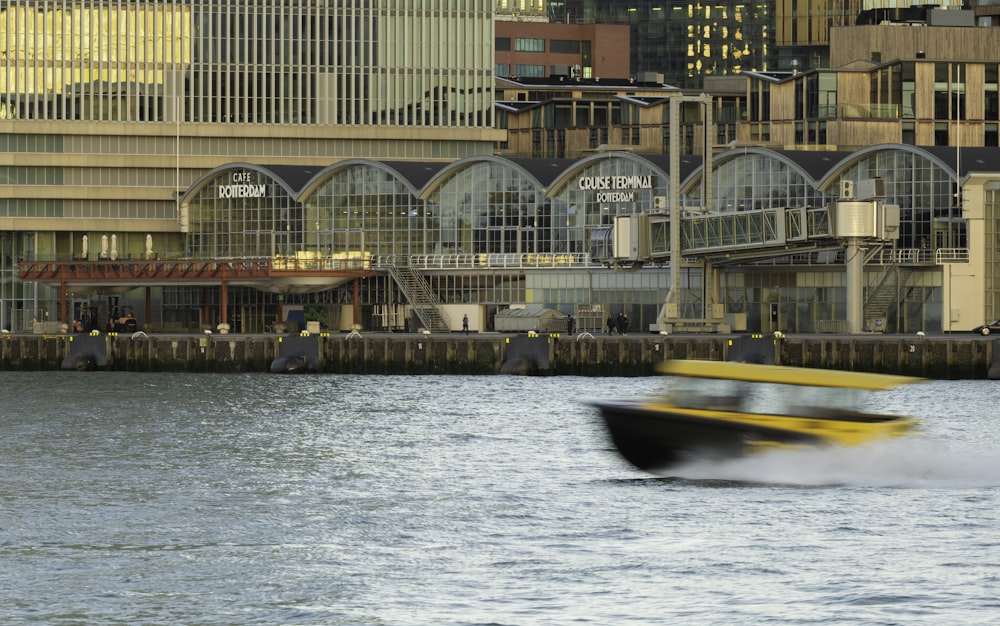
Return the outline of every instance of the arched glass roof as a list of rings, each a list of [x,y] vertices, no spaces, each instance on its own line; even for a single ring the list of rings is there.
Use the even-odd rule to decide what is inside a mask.
[[[714,158],[712,205],[711,210],[721,212],[786,207],[820,207],[836,197],[819,191],[817,180],[842,158],[845,153],[801,151],[779,151],[761,148],[745,148],[724,153]],[[703,173],[701,169],[684,182],[683,193],[696,201],[685,201],[686,205],[700,205],[700,188]]]
[[[301,175],[290,183],[288,178],[278,175],[280,170],[243,163],[235,163],[212,171],[201,178],[183,198],[182,225],[186,227],[188,255],[197,258],[237,258],[270,257],[293,252],[301,247],[304,228],[301,206],[294,198],[296,190],[293,184],[306,182],[308,172],[296,171]]]
[[[954,222],[953,217],[961,217],[961,209],[957,200],[955,170],[941,157],[955,156],[955,149],[940,150],[895,144],[883,144],[863,149],[851,154],[835,167],[820,184],[831,188],[842,180],[861,181],[876,178],[884,180],[885,202],[900,206],[900,238],[898,245],[904,248],[928,248],[933,240],[935,230],[942,228],[947,237],[939,242],[945,247],[950,247],[949,239],[962,238],[965,228]],[[961,232],[946,233],[960,227]]]
[[[493,156],[473,157],[452,162],[384,162],[357,158],[325,167],[267,166],[236,163],[217,168],[200,179],[182,196],[192,249],[209,256],[264,253],[286,249],[367,250],[379,254],[464,254],[554,252],[586,252],[593,234],[608,229],[615,215],[662,211],[655,198],[669,198],[669,161],[667,156],[609,152],[578,159],[513,159]],[[961,217],[955,192],[956,171],[989,171],[1000,159],[999,148],[926,148],[887,143],[853,152],[771,150],[764,148],[740,148],[714,158],[712,210],[720,212],[783,207],[822,207],[839,196],[840,180],[860,181],[878,177],[885,181],[886,201],[901,206],[901,246],[937,245],[943,231],[948,238]],[[700,206],[701,158],[687,155],[679,163],[683,206]]]
[[[543,182],[528,168],[514,160],[491,157],[466,159],[443,171],[428,183],[423,194],[427,226],[436,233],[429,254],[472,254],[529,253],[542,251],[543,244],[547,248],[552,236],[550,214],[547,210]],[[528,166],[540,166],[537,161]]]

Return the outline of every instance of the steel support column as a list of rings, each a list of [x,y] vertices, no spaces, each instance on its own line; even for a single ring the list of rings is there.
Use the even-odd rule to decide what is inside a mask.
[[[221,267],[221,282],[220,305],[220,324],[228,324],[228,296],[227,291],[228,285],[226,275],[226,266]]]
[[[359,292],[360,290],[359,285],[360,279],[355,279],[353,286],[353,320],[352,324],[360,324],[360,305],[359,301],[360,297]]]
[[[845,260],[846,270],[846,285],[847,329],[849,333],[855,334],[863,331],[862,319],[863,315],[863,285],[864,255],[861,245],[861,240],[856,237],[848,237]]]
[[[67,287],[65,266],[62,266],[60,274],[60,317],[59,321],[63,323],[67,323]]]

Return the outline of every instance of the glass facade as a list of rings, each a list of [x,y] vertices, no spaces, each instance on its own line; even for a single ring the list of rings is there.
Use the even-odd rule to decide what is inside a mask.
[[[810,180],[792,160],[772,151],[749,150],[719,156],[713,176],[713,210],[722,212],[785,207],[823,207],[836,196],[818,190],[815,182]]]
[[[389,164],[369,161],[335,165],[319,176],[318,186],[298,202],[270,169],[236,165],[199,184],[184,203],[188,231],[187,254],[199,258],[260,257],[304,251],[338,252],[363,250],[369,254],[405,257],[411,255],[471,255],[549,253],[586,253],[594,231],[609,226],[614,215],[640,212],[657,195],[666,195],[665,174],[643,158],[595,159],[574,178],[565,180],[558,195],[548,197],[542,184],[520,164],[537,162],[486,158],[455,162],[426,193],[426,198]],[[580,187],[580,179],[609,180],[626,179],[619,191],[602,191]]]
[[[252,2],[224,0],[154,3],[111,0],[92,2],[44,2],[12,0],[0,14],[0,118],[120,122],[177,120],[229,124],[313,124],[438,126],[455,127],[489,125],[492,114],[492,3],[431,0],[416,10],[391,2],[306,3],[260,0]]]
[[[558,225],[565,223],[566,252],[592,252],[592,244],[604,233],[609,232],[615,216],[646,212],[654,205],[654,197],[660,196],[667,197],[669,193],[669,177],[665,170],[667,164],[665,159],[654,162],[644,158],[623,155],[612,159],[605,156],[583,159],[571,175],[561,178],[554,187],[552,202],[553,221]],[[594,185],[599,187],[606,181],[608,189],[593,189]]]
[[[513,303],[529,302],[572,313],[597,303],[602,311],[626,311],[639,330],[653,323],[669,287],[669,273],[656,268],[626,274],[602,273],[590,259],[589,248],[594,233],[606,231],[615,215],[637,213],[652,203],[653,196],[667,194],[666,177],[658,165],[642,157],[622,154],[574,161],[485,157],[461,160],[444,167],[359,160],[336,164],[311,174],[313,182],[297,190],[281,178],[287,171],[235,164],[206,177],[183,199],[188,222],[188,253],[194,257],[264,257],[329,258],[369,255],[375,268],[411,264],[426,272],[428,283],[443,304],[480,303],[493,314]],[[360,287],[366,328],[402,329],[397,308],[405,299],[387,275],[378,273]],[[275,305],[264,296],[240,296],[241,324],[268,319],[267,308]],[[317,304],[350,301],[346,290],[309,294],[285,293],[287,303]],[[174,288],[169,300],[202,302],[203,294]],[[434,170],[423,188],[407,177],[425,168]],[[178,306],[170,319],[181,318],[185,306]]]
[[[428,199],[426,211],[431,214],[432,226],[437,232],[437,241],[433,241],[433,254],[515,254],[551,251],[551,215],[545,208],[546,203],[540,185],[521,169],[508,163],[490,160],[457,168]]]
[[[0,201],[0,217],[10,220],[10,230],[0,233],[7,254],[0,272],[16,277],[17,259],[82,259],[81,241],[115,237],[120,244],[141,248],[147,234],[154,236],[160,256],[270,254],[278,248],[309,248],[320,235],[315,228],[293,241],[288,194],[263,178],[270,200],[247,198],[223,219],[207,200],[192,209],[197,232],[184,236],[177,196],[210,170],[232,162],[322,164],[350,158],[449,160],[490,153],[500,134],[493,130],[493,3],[487,0],[428,0],[418,4],[383,1],[305,2],[282,0],[185,0],[137,2],[130,0],[11,0],[0,5],[0,180],[7,188]],[[49,309],[57,291],[44,285],[24,285],[15,279],[0,283],[0,324],[20,328]],[[177,306],[183,308],[200,299],[183,296]],[[327,228],[330,246],[337,226]]]
[[[699,88],[703,76],[735,74],[746,70],[767,71],[774,56],[775,0],[763,0],[751,3],[722,3],[710,4],[669,0],[566,0],[558,5],[558,21],[593,23],[629,24],[631,28],[631,67],[633,72],[661,72],[667,84],[687,88]]]
[[[539,304],[568,313],[581,311],[626,312],[639,332],[653,324],[672,283],[669,266],[657,261],[624,273],[608,264],[610,247],[598,251],[593,242],[609,235],[615,217],[649,212],[658,197],[670,197],[666,159],[613,152],[575,161],[486,157],[460,160],[448,165],[355,160],[318,168],[266,167],[235,163],[208,174],[182,199],[187,232],[184,256],[199,258],[335,259],[363,255],[371,258],[375,274],[360,287],[365,328],[401,329],[399,309],[409,302],[386,270],[404,265],[421,272],[443,305],[478,304],[492,314],[515,303]],[[839,181],[882,177],[889,200],[903,207],[899,249],[921,251],[944,243],[961,244],[963,227],[949,208],[953,174],[932,154],[917,148],[883,146],[847,156],[835,152],[818,180],[807,174],[805,164],[815,153],[774,152],[760,149],[720,157],[714,175],[715,211],[739,214],[762,208],[822,206],[832,197],[819,188],[839,188]],[[683,318],[704,316],[708,302],[721,301],[727,314],[744,314],[749,331],[821,332],[846,316],[843,257],[837,249],[797,251],[793,246],[759,259],[748,256],[756,249],[732,250],[748,257],[724,266],[718,296],[704,291],[702,265],[685,264],[678,300]],[[941,270],[932,264],[909,276],[890,324],[901,331],[941,330]],[[219,297],[198,288],[161,288],[162,323],[180,323],[215,311]],[[275,319],[276,294],[230,287],[242,329],[260,332]],[[326,288],[286,292],[285,304],[323,306],[352,301],[351,288]],[[38,255],[54,247],[55,238],[35,237],[29,240]],[[690,188],[701,174],[694,170],[684,182]],[[123,256],[137,244],[123,237]],[[17,240],[0,239],[2,245],[13,248]]]
[[[966,227],[962,219],[962,210],[955,202],[955,172],[945,169],[939,162],[917,149],[887,149],[883,147],[857,153],[855,162],[841,174],[840,179],[858,181],[880,177],[885,183],[886,202],[900,206],[900,236],[897,247],[909,249],[922,249],[963,247],[967,246]]]
[[[582,310],[625,311],[641,330],[654,323],[671,284],[669,268],[652,264],[635,272],[618,272],[602,266],[611,250],[608,238],[615,216],[648,212],[656,197],[670,197],[666,160],[616,152],[574,161],[487,157],[463,160],[441,167],[419,184],[391,164],[361,160],[316,171],[312,184],[296,195],[267,172],[234,166],[206,182],[191,199],[191,246],[196,255],[309,255],[370,254],[376,264],[417,264],[443,304],[479,303],[493,313],[513,303],[526,302],[570,312]],[[723,213],[789,207],[824,207],[838,196],[819,189],[839,189],[840,180],[858,181],[878,176],[886,182],[887,201],[901,204],[903,225],[897,248],[931,252],[926,246],[964,246],[964,226],[949,217],[949,191],[953,175],[932,155],[915,148],[881,147],[855,154],[833,153],[819,157],[827,163],[817,179],[806,173],[805,163],[817,158],[816,153],[772,151],[758,148],[720,155],[713,176],[714,211]],[[797,252],[732,266],[724,272],[718,298],[727,314],[743,314],[751,331],[823,332],[840,327],[847,310],[843,257],[837,250]],[[910,275],[899,304],[890,314],[890,325],[903,331],[940,330],[941,300],[940,270],[931,269]],[[377,275],[365,283],[362,300],[371,312],[367,322],[393,328],[384,312],[405,300],[387,276]],[[679,302],[683,318],[704,315],[706,305],[701,266],[684,267]],[[261,187],[257,198],[234,197],[234,191],[219,191],[238,183]],[[685,180],[686,189],[694,188],[701,176],[697,170]],[[697,206],[697,191],[684,197],[685,206]],[[320,297],[332,301],[350,299],[345,292]],[[292,301],[311,302],[307,296],[292,295]]]
[[[335,251],[352,253],[365,251],[375,255],[400,255],[425,254],[427,249],[434,246],[427,241],[434,237],[433,218],[421,209],[422,205],[399,174],[387,166],[354,163],[338,166],[333,172],[305,202],[305,230],[303,240],[306,246],[330,255]]]
[[[266,172],[249,167],[240,167],[223,173],[205,184],[192,202],[185,203],[188,227],[186,256],[194,258],[268,258],[281,255],[292,256],[303,247],[305,227],[303,213],[286,188]]]

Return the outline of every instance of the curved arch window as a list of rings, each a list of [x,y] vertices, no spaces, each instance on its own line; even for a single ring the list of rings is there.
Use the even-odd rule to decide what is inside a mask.
[[[668,197],[669,178],[651,165],[638,159],[625,158],[595,160],[586,168],[578,172],[551,200],[551,208],[555,251],[578,252],[589,252],[595,231],[605,229],[613,223],[614,216],[652,211],[654,196]],[[652,187],[603,190],[581,189],[577,181],[586,178],[648,176]]]
[[[960,247],[964,236],[964,227],[961,220],[961,208],[954,203],[953,190],[955,182],[952,174],[938,166],[926,156],[903,150],[891,149],[868,154],[843,173],[842,179],[858,181],[874,178],[882,178],[885,184],[886,202],[900,206],[900,238],[898,244],[900,248],[928,248],[942,242],[948,242],[948,247]]]
[[[833,196],[817,191],[805,176],[782,160],[759,154],[748,154],[725,162],[718,166],[713,174],[713,211],[734,211],[786,207],[824,206]]]
[[[492,162],[473,164],[457,172],[434,193],[428,203],[428,208],[439,216],[436,224],[437,238],[432,254],[529,253],[550,250],[553,236],[551,215],[546,210],[544,197],[533,180],[515,168]]]
[[[433,241],[432,217],[423,210],[423,205],[394,174],[381,168],[365,165],[355,165],[335,172],[305,203],[306,225],[309,231],[306,237],[312,247],[325,253],[352,252],[362,251],[375,255],[406,255],[427,253],[428,241]]]
[[[291,255],[304,248],[302,207],[290,197],[282,186],[261,172],[245,170],[227,171],[209,183],[196,198],[188,203],[189,230],[187,251],[189,256],[200,258],[240,258],[271,257],[277,255]]]

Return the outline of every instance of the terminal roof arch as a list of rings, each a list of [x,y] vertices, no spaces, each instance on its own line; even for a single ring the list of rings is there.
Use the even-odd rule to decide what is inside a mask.
[[[450,165],[446,162],[402,161],[381,161],[369,159],[349,159],[332,164],[324,168],[313,177],[303,188],[298,197],[298,201],[305,201],[337,173],[355,167],[368,167],[383,171],[403,185],[415,197],[419,196],[420,191],[434,175]]]
[[[420,200],[427,200],[436,191],[461,172],[477,164],[490,163],[517,171],[534,182],[539,191],[545,192],[553,180],[570,164],[575,162],[571,159],[543,159],[531,158],[519,159],[485,155],[464,158],[449,165],[438,172],[427,182],[420,194]]]
[[[973,147],[961,148],[953,146],[915,146],[908,144],[877,144],[849,154],[820,182],[821,186],[828,187],[834,184],[852,167],[873,154],[892,151],[905,152],[926,158],[954,180],[959,169],[961,170],[959,174],[963,177],[974,171],[996,171],[996,165],[1000,160],[1000,147]]]
[[[829,171],[850,153],[841,152],[794,150],[777,150],[760,147],[744,147],[731,150],[718,155],[713,158],[713,178],[718,169],[726,164],[747,156],[760,156],[771,159],[781,163],[801,175],[818,190],[819,181],[823,180]],[[700,167],[694,174],[685,180],[681,192],[687,194],[696,192],[702,181],[703,171]]]
[[[240,170],[251,170],[259,173],[276,183],[293,199],[297,198],[301,191],[323,168],[315,166],[259,165],[240,162],[236,162],[217,167],[207,172],[196,180],[181,196],[181,203],[186,204],[206,187],[225,173]]]
[[[721,211],[776,208],[782,206],[820,206],[826,201],[819,187],[819,181],[848,153],[824,151],[784,150],[750,146],[727,151],[714,158],[712,175],[713,191],[713,206],[708,209]],[[693,201],[701,206],[700,193],[704,175],[703,167],[684,181],[681,191],[688,203]]]

